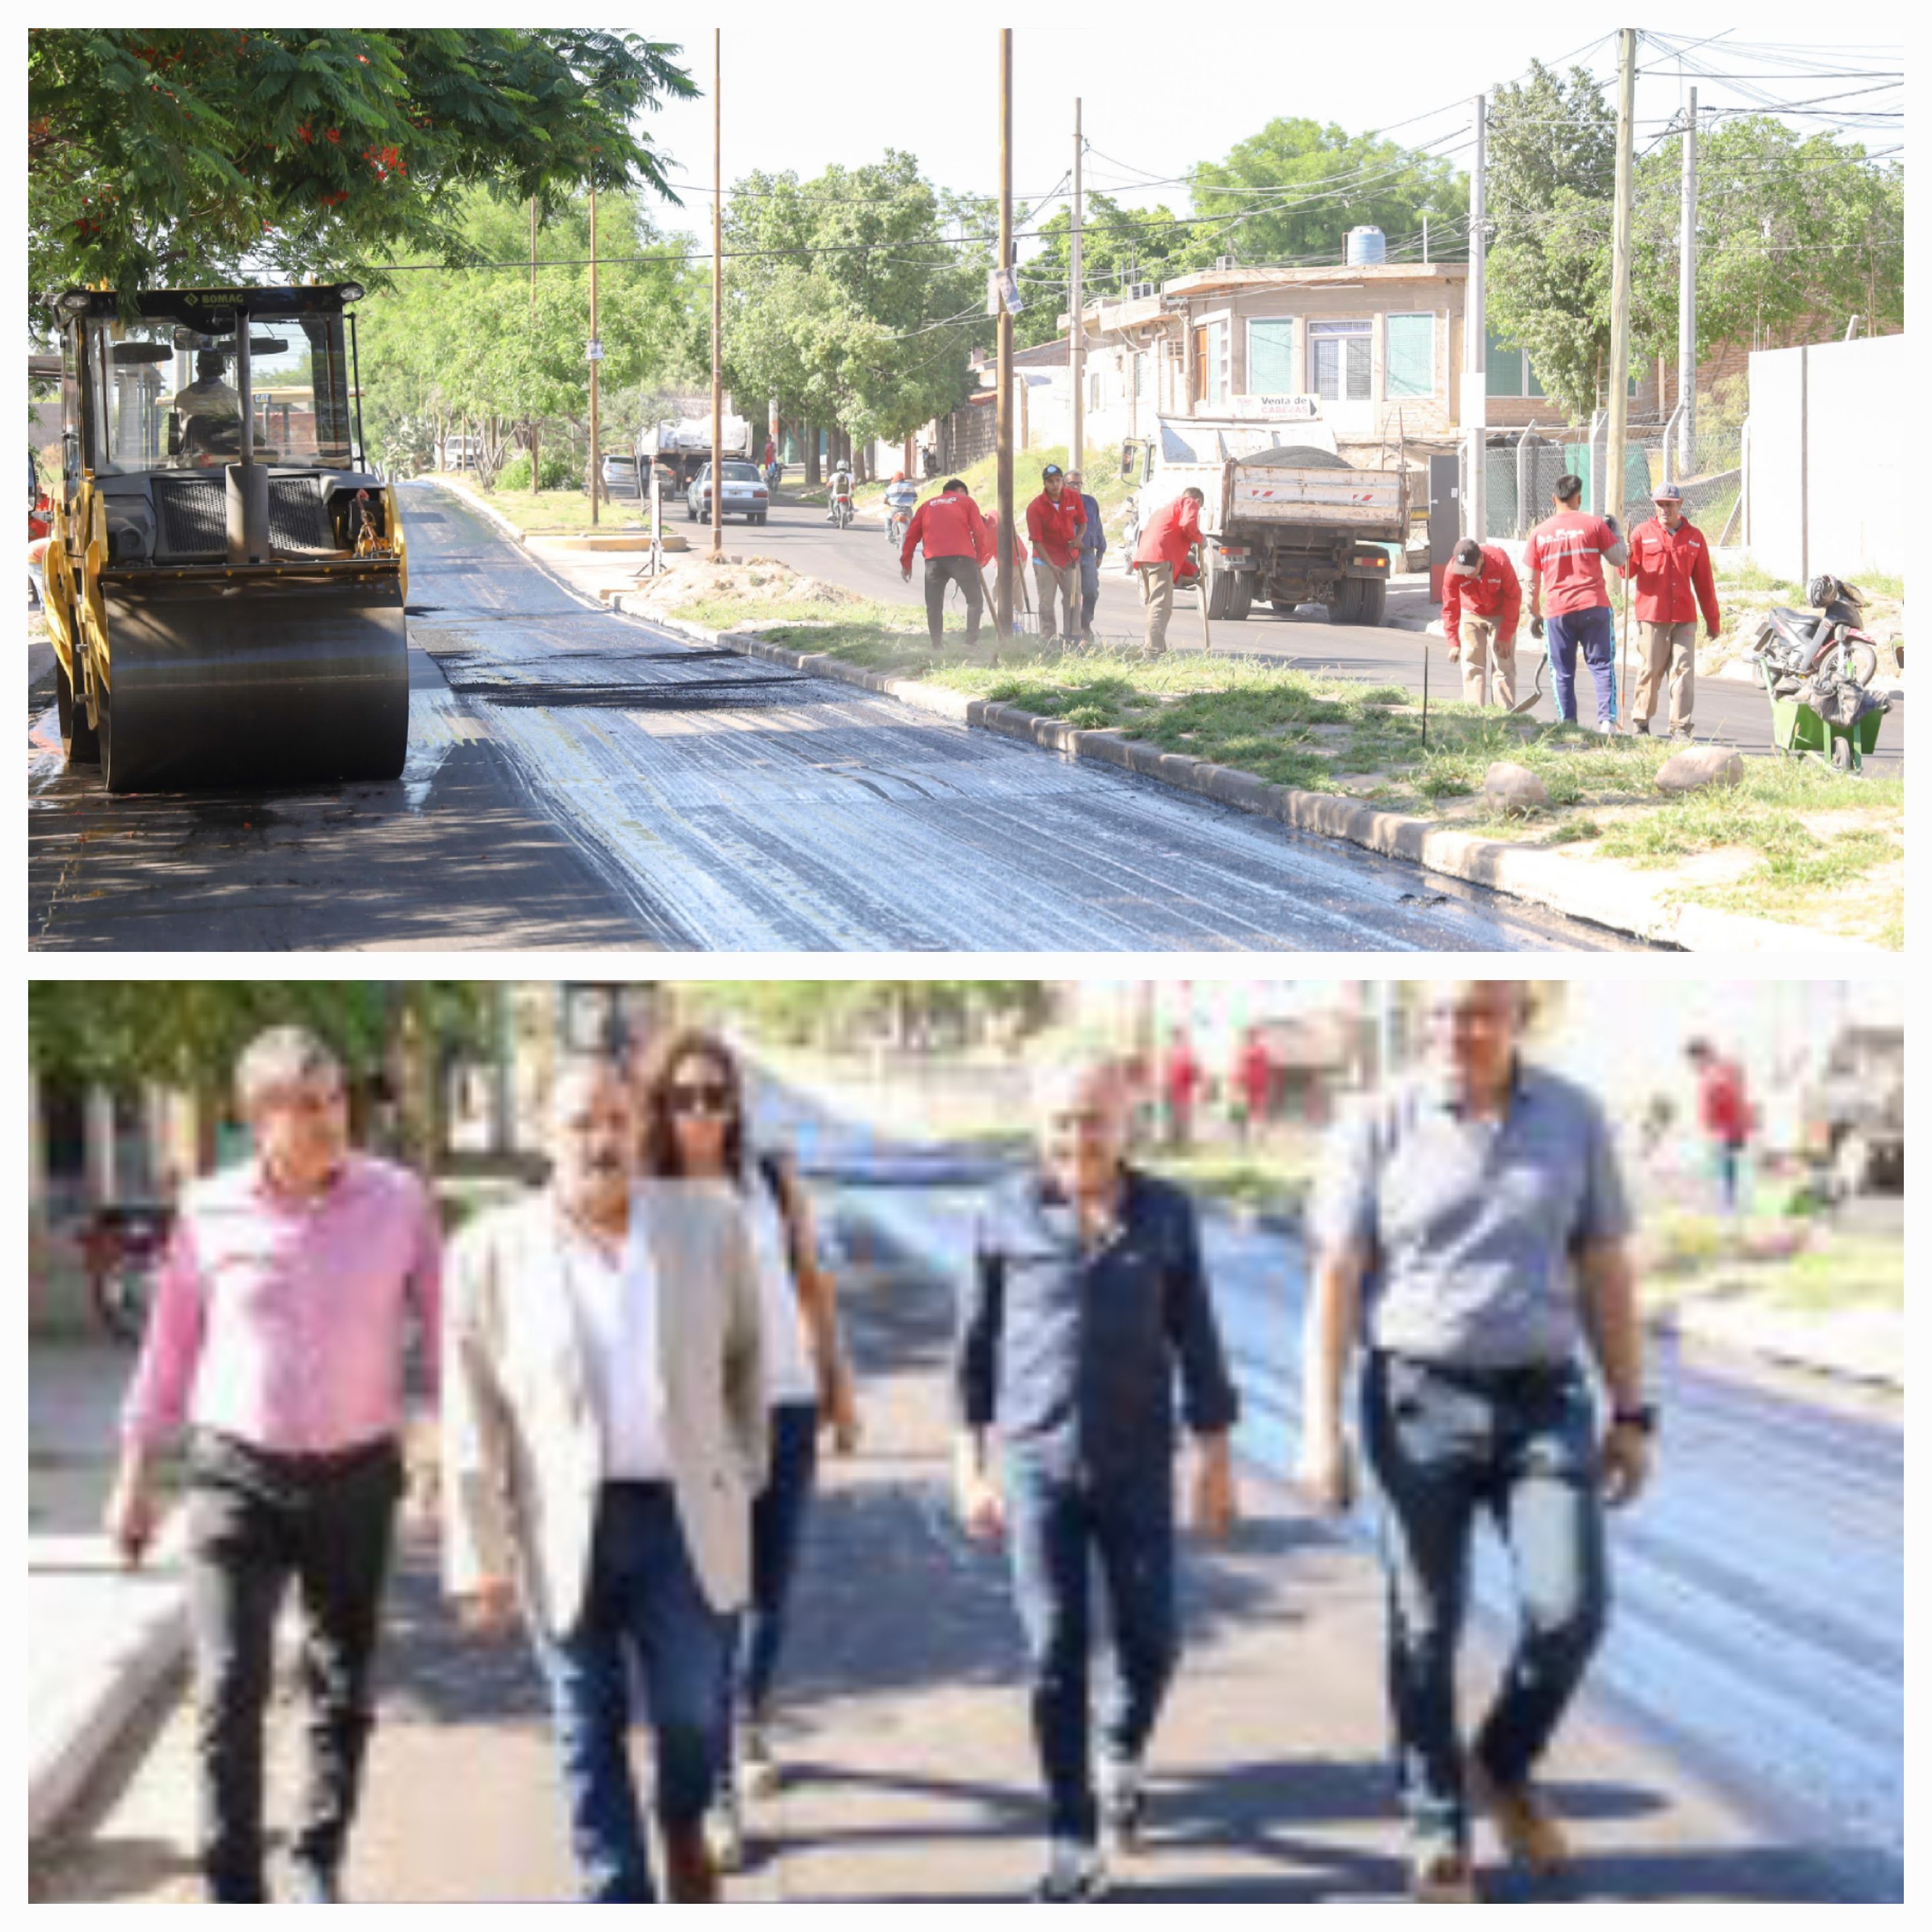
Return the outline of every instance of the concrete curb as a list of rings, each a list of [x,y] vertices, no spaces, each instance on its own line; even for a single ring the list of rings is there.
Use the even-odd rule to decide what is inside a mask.
[[[969,697],[946,688],[861,669],[823,654],[798,652],[744,631],[720,632],[686,621],[626,610],[627,596],[619,592],[611,607],[692,640],[858,686],[950,720],[988,730],[1064,754],[1106,764],[1310,833],[1339,839],[1538,904],[1561,914],[1685,951],[1808,951],[1891,957],[1885,949],[1776,922],[1697,907],[1668,904],[1657,889],[1632,872],[1598,868],[1588,872],[1558,853],[1532,850],[1330,794],[1292,789],[1185,754],[1166,752],[1111,730],[1084,730],[1006,704]]]
[[[84,1795],[95,1773],[162,1684],[185,1657],[188,1646],[185,1593],[177,1568],[184,1543],[184,1521],[178,1513],[168,1523],[148,1562],[153,1567],[146,1588],[128,1586],[136,1600],[122,1624],[105,1671],[74,1688],[58,1708],[53,1722],[30,1741],[29,1794],[30,1841],[52,1832]],[[86,1554],[100,1561],[100,1540],[61,1539],[86,1545]]]

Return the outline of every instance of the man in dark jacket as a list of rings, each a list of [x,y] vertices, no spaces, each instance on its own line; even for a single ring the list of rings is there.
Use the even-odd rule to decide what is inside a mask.
[[[1078,556],[1081,592],[1081,633],[1084,638],[1091,638],[1094,614],[1097,604],[1100,562],[1108,547],[1097,498],[1084,491],[1082,476],[1078,470],[1069,471],[1066,479],[1070,489],[1078,496],[1087,519],[1081,536]]]
[[[1238,1410],[1202,1262],[1194,1210],[1184,1192],[1126,1162],[1126,1095],[1117,1067],[1092,1063],[1056,1073],[1042,1096],[1040,1165],[1000,1191],[981,1220],[953,1366],[961,1420],[955,1473],[958,1511],[968,1534],[983,1540],[1006,1535],[1030,1664],[1034,1732],[1051,1809],[1048,1868],[1034,1895],[1040,1902],[1079,1902],[1100,1896],[1106,1882],[1098,1840],[1102,1815],[1122,1850],[1137,1842],[1144,1808],[1141,1766],[1179,1654],[1174,1498],[1177,1382],[1186,1424],[1199,1445],[1192,1502],[1197,1527],[1213,1537],[1226,1533],[1237,1512],[1228,1436]],[[1089,1700],[1092,1570],[1096,1562],[1106,1583],[1114,1659],[1112,1694],[1101,1715],[1097,1796]],[[999,1476],[990,1466],[989,1438],[998,1431]]]

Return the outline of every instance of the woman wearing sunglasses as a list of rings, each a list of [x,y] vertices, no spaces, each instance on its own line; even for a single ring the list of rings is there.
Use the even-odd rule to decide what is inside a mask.
[[[736,1057],[714,1035],[686,1028],[663,1040],[647,1066],[644,1088],[643,1172],[659,1178],[728,1178],[743,1192],[763,1288],[764,1352],[771,1426],[770,1479],[752,1508],[753,1577],[749,1604],[741,1617],[721,1699],[724,1731],[722,1772],[712,1820],[712,1852],[722,1868],[734,1869],[743,1859],[742,1801],[775,1790],[779,1773],[770,1748],[767,1720],[796,1562],[816,1480],[819,1430],[826,1429],[838,1454],[850,1453],[860,1435],[851,1379],[840,1345],[834,1281],[816,1262],[816,1238],[808,1200],[788,1161],[752,1148],[744,1117],[744,1084]]]

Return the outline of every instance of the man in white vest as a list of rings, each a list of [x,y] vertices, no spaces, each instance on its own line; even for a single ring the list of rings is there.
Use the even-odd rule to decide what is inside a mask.
[[[748,1592],[750,1504],[764,1479],[767,1411],[759,1359],[759,1284],[754,1252],[737,1196],[723,1184],[638,1180],[635,1102],[617,1069],[602,1062],[571,1066],[557,1082],[552,1109],[554,1177],[543,1194],[491,1214],[465,1230],[453,1250],[446,1308],[444,1432],[446,1585],[469,1628],[484,1635],[507,1630],[520,1601],[550,1689],[574,1852],[586,1903],[649,1903],[658,1898],[627,1750],[632,1669],[645,1690],[657,1756],[655,1800],[670,1902],[718,1902],[718,1882],[702,1827],[718,1774],[718,1698],[733,1613]]]

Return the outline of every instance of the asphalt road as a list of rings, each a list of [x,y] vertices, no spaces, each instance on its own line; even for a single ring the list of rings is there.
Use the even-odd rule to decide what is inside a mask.
[[[107,800],[90,778],[62,772],[47,710],[30,727],[30,935],[36,947],[142,950],[633,946],[695,950],[1495,950],[1622,949],[1618,936],[1120,774],[1061,760],[852,689],[687,644],[582,602],[451,494],[409,488],[413,680],[410,770],[402,783],[278,794]]]
[[[1767,1837],[1816,1869],[1828,1897],[1871,1903],[1902,1899],[1904,1862],[1904,1523],[1903,1418],[1898,1406],[1664,1349],[1654,1364],[1653,1382],[1664,1416],[1657,1482],[1636,1508],[1612,1520],[1614,1616],[1585,1702],[1599,1719],[1634,1727],[1760,1821]],[[1240,1444],[1252,1464],[1279,1473],[1288,1468],[1298,1433],[1300,1324],[1306,1280],[1299,1234],[1241,1226],[1217,1216],[1207,1231],[1208,1266],[1246,1410]],[[971,1220],[988,1173],[941,1181],[946,1148],[892,1148],[843,1124],[808,1098],[776,1094],[773,1116],[828,1180],[846,1167],[873,1214],[957,1277],[970,1263]],[[1492,1638],[1509,1626],[1507,1561],[1492,1538],[1478,1564],[1477,1601]],[[1372,1532],[1364,1519],[1348,1532],[1366,1550]]]

